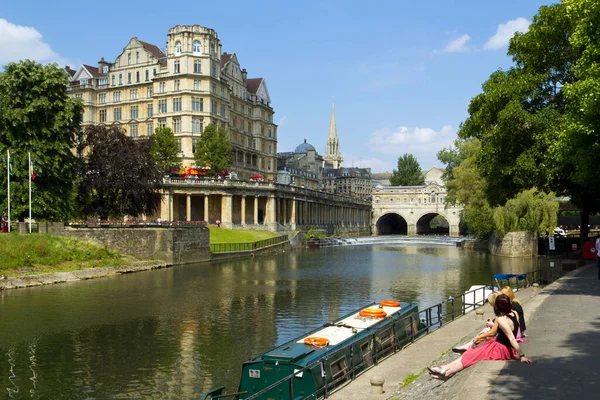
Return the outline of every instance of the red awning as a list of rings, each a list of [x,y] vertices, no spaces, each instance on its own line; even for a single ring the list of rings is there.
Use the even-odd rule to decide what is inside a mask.
[[[263,179],[263,176],[259,174],[255,174],[251,176],[250,179]]]

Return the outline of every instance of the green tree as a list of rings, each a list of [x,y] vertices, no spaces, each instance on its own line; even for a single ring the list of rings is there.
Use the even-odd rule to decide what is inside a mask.
[[[567,38],[577,56],[576,61],[572,62],[574,79],[564,86],[563,91],[566,103],[566,115],[556,141],[551,150],[566,170],[562,177],[567,183],[572,202],[581,207],[581,234],[582,240],[587,237],[589,217],[590,213],[600,211],[600,177],[598,173],[600,162],[600,48],[600,33],[597,28],[600,23],[600,5],[597,1],[581,0],[566,0],[563,2],[566,15],[571,24],[571,28],[568,32]]]
[[[500,236],[504,236],[507,232],[522,231],[526,231],[536,233],[543,232],[549,229],[553,229],[557,223],[557,216],[559,205],[554,193],[543,193],[534,188],[520,192],[515,198],[508,200],[504,206],[497,207],[494,211],[494,216],[495,232]]]
[[[0,152],[1,156],[0,171],[3,181],[0,190],[3,206],[7,207],[6,161],[7,149],[11,154],[12,163],[11,190],[11,208],[12,218],[24,219],[28,214],[28,182],[29,176],[28,155],[30,151],[35,173],[35,179],[32,183],[32,216],[39,220],[64,220],[70,217],[73,209],[74,185],[76,176],[75,157],[71,150],[74,146],[74,133],[79,128],[83,107],[80,100],[68,98],[65,89],[68,83],[68,78],[64,71],[55,65],[42,65],[29,60],[16,63],[9,63],[0,74]]]
[[[398,158],[397,165],[398,169],[393,170],[392,176],[390,178],[390,184],[393,186],[418,186],[424,184],[424,176],[419,163],[412,154],[405,154]]]
[[[94,126],[86,128],[85,141],[87,150],[84,162],[84,166],[80,172],[80,180],[78,202],[84,216],[98,216],[104,220],[110,217],[120,217],[126,215],[136,216],[143,213],[152,214],[157,210],[160,203],[160,196],[157,192],[161,185],[162,171],[151,155],[151,147],[148,139],[133,139],[125,135],[123,131],[116,127]]]
[[[171,129],[167,127],[155,129],[155,134],[150,137],[151,151],[153,158],[163,173],[168,173],[171,168],[179,164],[180,160],[178,154],[178,143]]]
[[[231,143],[227,136],[226,128],[218,127],[211,122],[204,130],[201,137],[196,146],[196,151],[194,155],[196,163],[199,167],[208,167],[211,174],[220,173],[231,167],[233,160],[233,151]]]

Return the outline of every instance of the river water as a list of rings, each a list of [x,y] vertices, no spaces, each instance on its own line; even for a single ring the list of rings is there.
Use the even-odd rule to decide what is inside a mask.
[[[296,336],[352,311],[372,301],[391,299],[417,303],[423,308],[463,292],[472,285],[492,283],[493,273],[521,273],[536,269],[534,260],[494,258],[484,253],[457,248],[451,243],[414,243],[399,241],[387,243],[380,241],[361,245],[291,251],[273,256],[182,266],[115,277],[0,292],[0,398],[72,399],[195,399],[206,390],[224,383],[230,392],[237,388],[242,362]]]

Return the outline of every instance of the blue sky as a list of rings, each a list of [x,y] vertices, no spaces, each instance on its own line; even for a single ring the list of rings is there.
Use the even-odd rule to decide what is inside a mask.
[[[133,35],[164,49],[169,28],[176,25],[200,24],[217,30],[225,52],[235,53],[250,77],[266,78],[279,129],[278,151],[291,151],[305,139],[323,155],[329,128],[331,104],[335,103],[338,135],[345,166],[371,167],[373,172],[393,171],[399,157],[405,153],[413,154],[424,169],[441,165],[436,158],[436,151],[453,143],[459,125],[467,116],[467,107],[471,98],[480,92],[481,85],[493,71],[513,64],[506,53],[509,38],[516,30],[525,31],[538,8],[552,2],[537,0],[504,0],[356,1],[329,0],[319,1],[179,1],[175,3],[131,0],[78,3],[56,0],[52,2],[35,0],[17,1],[0,0],[0,65],[26,58],[78,67],[82,63],[94,65],[102,57],[113,62]]]

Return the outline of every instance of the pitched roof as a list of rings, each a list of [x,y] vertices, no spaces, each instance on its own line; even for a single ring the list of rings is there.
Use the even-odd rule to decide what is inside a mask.
[[[221,55],[220,64],[221,68],[228,62],[229,62],[232,56],[232,54],[224,53]]]
[[[144,49],[152,54],[155,58],[160,59],[166,57],[164,53],[156,46],[152,44],[138,40],[142,45]]]
[[[83,64],[83,66],[94,78],[107,75],[105,73],[101,73],[101,71],[96,67],[94,67],[89,65]]]
[[[69,68],[71,67],[67,65],[64,69],[65,69],[65,71],[69,74],[71,78],[75,75],[77,71],[73,69]]]
[[[247,88],[250,93],[256,94],[257,91],[261,84],[263,80],[263,78],[250,78],[252,79],[247,79]]]

